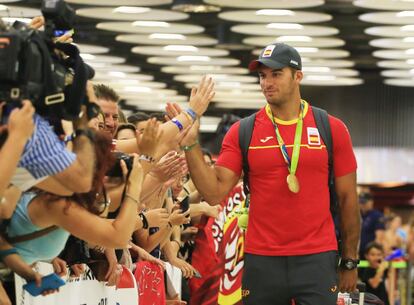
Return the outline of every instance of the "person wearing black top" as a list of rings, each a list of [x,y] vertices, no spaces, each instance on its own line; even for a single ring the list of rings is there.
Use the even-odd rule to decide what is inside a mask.
[[[366,246],[365,251],[365,257],[369,264],[369,268],[363,268],[359,269],[359,276],[360,280],[366,284],[366,291],[375,295],[383,301],[385,305],[389,305],[389,301],[388,296],[387,289],[385,281],[387,277],[388,262],[383,260],[384,254],[382,245],[375,242],[371,242]]]

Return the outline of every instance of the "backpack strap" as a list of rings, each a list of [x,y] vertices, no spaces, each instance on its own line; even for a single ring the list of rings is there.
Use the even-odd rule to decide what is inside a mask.
[[[249,173],[248,154],[248,150],[251,140],[253,132],[255,119],[256,117],[256,113],[240,120],[239,133],[239,145],[242,153],[243,167],[243,186],[244,192],[246,196],[250,193],[249,184]]]
[[[337,211],[337,200],[336,195],[334,174],[333,163],[333,143],[331,129],[329,121],[328,113],[324,110],[320,108],[312,106],[313,113],[316,125],[321,137],[325,143],[328,154],[328,169],[329,167],[328,183],[330,194],[330,209],[333,216],[335,216]]]
[[[58,227],[54,225],[34,232],[22,235],[11,237],[5,236],[6,240],[11,244],[19,243],[39,238],[44,236],[54,231],[59,228]]]

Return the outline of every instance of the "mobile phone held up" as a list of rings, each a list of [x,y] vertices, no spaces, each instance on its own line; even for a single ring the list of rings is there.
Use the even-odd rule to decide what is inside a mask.
[[[40,295],[45,291],[51,290],[55,290],[64,285],[65,285],[65,281],[64,281],[55,273],[53,273],[46,276],[42,277],[42,282],[40,287],[38,287],[34,281],[29,282],[22,286],[24,287],[22,288],[29,292],[32,296],[36,296]]]

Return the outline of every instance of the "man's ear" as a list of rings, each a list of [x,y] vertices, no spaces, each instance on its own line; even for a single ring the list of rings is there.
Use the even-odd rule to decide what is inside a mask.
[[[297,70],[295,74],[295,77],[298,82],[300,82],[303,78],[303,72],[301,70]]]

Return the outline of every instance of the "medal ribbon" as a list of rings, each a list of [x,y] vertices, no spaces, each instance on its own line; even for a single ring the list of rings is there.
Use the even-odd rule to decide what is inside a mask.
[[[276,137],[283,157],[287,165],[289,173],[295,175],[299,159],[300,151],[301,140],[303,127],[304,105],[305,103],[301,102],[301,108],[296,128],[294,142],[292,158],[289,157],[287,149],[284,141],[280,134],[279,130],[271,109],[269,105],[267,104],[265,109],[268,116],[272,122],[275,129]]]

